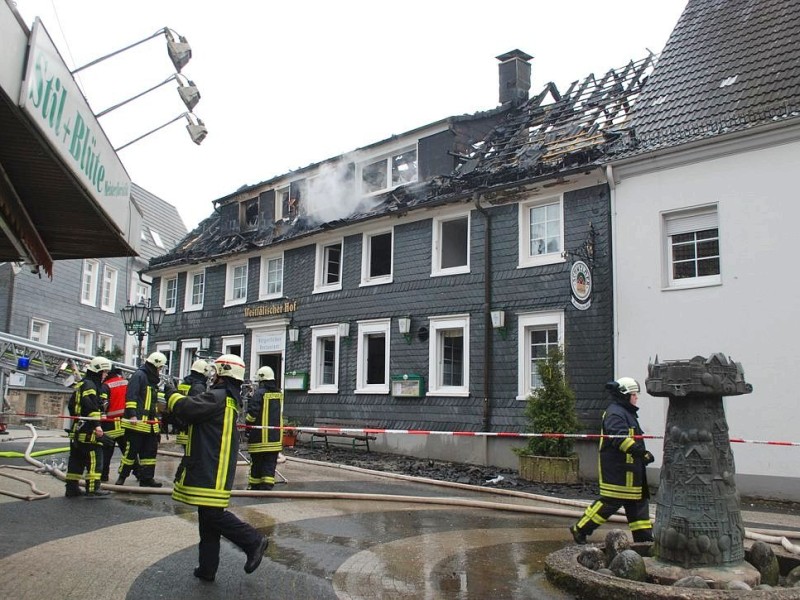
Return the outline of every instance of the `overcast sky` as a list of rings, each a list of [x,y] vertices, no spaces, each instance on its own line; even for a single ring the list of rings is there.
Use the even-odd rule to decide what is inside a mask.
[[[191,142],[183,118],[118,152],[133,182],[175,205],[189,230],[212,212],[212,202],[241,188],[450,116],[490,109],[498,105],[498,55],[517,48],[532,55],[532,94],[552,80],[563,91],[573,82],[661,51],[687,0],[594,0],[544,1],[406,0],[402,2],[305,0],[208,2],[201,0],[15,0],[28,26],[39,16],[69,67],[73,69],[145,38],[166,26],[188,39],[194,55],[181,73],[196,83],[203,97],[193,112],[204,121],[210,133],[199,147]],[[166,52],[165,36],[161,35],[75,75],[96,114],[166,80],[175,72]],[[172,80],[156,90],[99,118],[115,149],[185,112]]]

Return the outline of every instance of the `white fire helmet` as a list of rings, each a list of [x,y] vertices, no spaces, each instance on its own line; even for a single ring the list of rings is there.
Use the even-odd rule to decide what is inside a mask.
[[[167,357],[163,353],[159,352],[153,352],[147,357],[146,362],[149,363],[158,369],[164,367],[167,362]]]
[[[243,361],[239,356],[232,354],[224,354],[215,359],[213,366],[218,376],[223,377],[229,377],[240,381],[244,381],[245,371],[245,365]]]
[[[259,381],[274,381],[275,377],[274,372],[272,368],[268,366],[264,366],[259,368],[256,375],[256,379]]]
[[[209,376],[209,364],[204,360],[198,358],[191,366],[191,371],[205,376]]]
[[[104,371],[109,371],[112,367],[112,363],[107,357],[97,356],[92,359],[87,367],[88,370],[97,373]]]
[[[624,395],[640,392],[640,387],[637,381],[630,377],[620,377],[617,381],[619,392]]]

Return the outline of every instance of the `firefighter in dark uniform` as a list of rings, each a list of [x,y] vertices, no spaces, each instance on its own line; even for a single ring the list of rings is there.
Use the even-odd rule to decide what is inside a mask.
[[[648,542],[653,541],[648,502],[649,494],[646,477],[646,466],[654,461],[653,455],[647,450],[643,439],[633,437],[644,435],[637,418],[639,385],[633,378],[624,377],[606,384],[613,401],[603,415],[601,436],[619,436],[615,437],[601,437],[599,444],[599,476],[600,498],[587,508],[577,523],[569,527],[576,544],[585,544],[589,535],[620,508],[624,507],[634,542]]]
[[[159,376],[161,370],[167,362],[166,356],[160,352],[153,352],[131,377],[128,383],[123,425],[126,439],[126,450],[121,462],[116,485],[122,485],[138,462],[139,485],[143,487],[162,487],[161,483],[154,480],[155,469],[160,430],[157,411]]]
[[[102,384],[101,391],[106,419],[101,423],[104,431],[103,456],[103,464],[101,478],[102,482],[108,482],[110,465],[116,447],[120,448],[120,452],[124,455],[126,446],[124,433],[121,420],[124,413],[126,395],[128,383],[120,368],[112,367]]]
[[[69,415],[75,417],[70,432],[71,441],[66,478],[66,497],[75,497],[83,495],[78,484],[86,470],[86,496],[91,497],[107,497],[111,492],[99,489],[103,459],[101,439],[104,433],[101,423],[102,406],[101,387],[104,376],[111,368],[111,363],[107,358],[98,356],[91,360],[81,381],[75,385],[75,391],[68,405]]]
[[[214,373],[210,389],[198,395],[185,396],[170,386],[164,387],[168,412],[187,424],[189,440],[175,480],[172,496],[174,500],[198,507],[199,543],[199,563],[193,574],[203,581],[213,581],[219,564],[220,538],[225,537],[246,553],[245,572],[252,573],[260,564],[268,543],[268,538],[227,510],[234,481],[239,445],[239,436],[236,425],[241,398],[241,387],[245,373],[245,365],[240,357],[230,354],[219,356],[213,363]]]
[[[191,396],[201,394],[207,390],[207,385],[210,368],[209,364],[205,360],[197,359],[191,366],[190,371],[178,386],[177,391],[184,395]],[[183,446],[187,445],[188,439],[187,426],[183,423],[179,422],[172,414],[169,419],[176,431],[176,443]]]
[[[259,385],[247,406],[246,424],[254,427],[248,429],[248,450],[252,460],[248,479],[249,489],[256,490],[271,490],[275,483],[275,473],[279,454],[282,450],[283,396],[276,385],[274,372],[268,365],[257,370],[256,379]]]

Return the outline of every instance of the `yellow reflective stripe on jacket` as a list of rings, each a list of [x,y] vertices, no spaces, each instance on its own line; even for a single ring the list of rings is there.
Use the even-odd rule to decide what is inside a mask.
[[[235,401],[227,396],[226,401],[225,416],[223,422],[222,443],[220,449],[220,457],[216,477],[216,488],[224,487],[226,481],[228,468],[231,454],[231,440],[233,435],[237,435],[235,431],[237,407]]]

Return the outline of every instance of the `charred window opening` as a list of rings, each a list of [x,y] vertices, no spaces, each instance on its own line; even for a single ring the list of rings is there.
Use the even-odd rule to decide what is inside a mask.
[[[259,208],[258,199],[254,198],[241,204],[240,223],[242,230],[249,230],[257,228],[259,217]]]
[[[371,194],[394,188],[401,185],[417,181],[418,175],[417,148],[410,148],[400,153],[391,155],[364,165],[361,169],[361,190],[363,194]]]
[[[299,215],[301,203],[303,199],[305,190],[305,180],[290,183],[289,194],[285,199],[286,203],[283,210],[283,218],[295,219]]]
[[[418,168],[417,157],[417,152],[415,148],[404,153],[392,157],[392,187],[397,186],[416,181]]]
[[[285,187],[278,189],[276,193],[274,217],[276,221],[282,220],[284,217],[288,217],[290,204],[290,186],[285,186]]]
[[[367,194],[376,192],[387,188],[387,164],[386,160],[382,160],[363,167],[362,175],[363,192]]]

